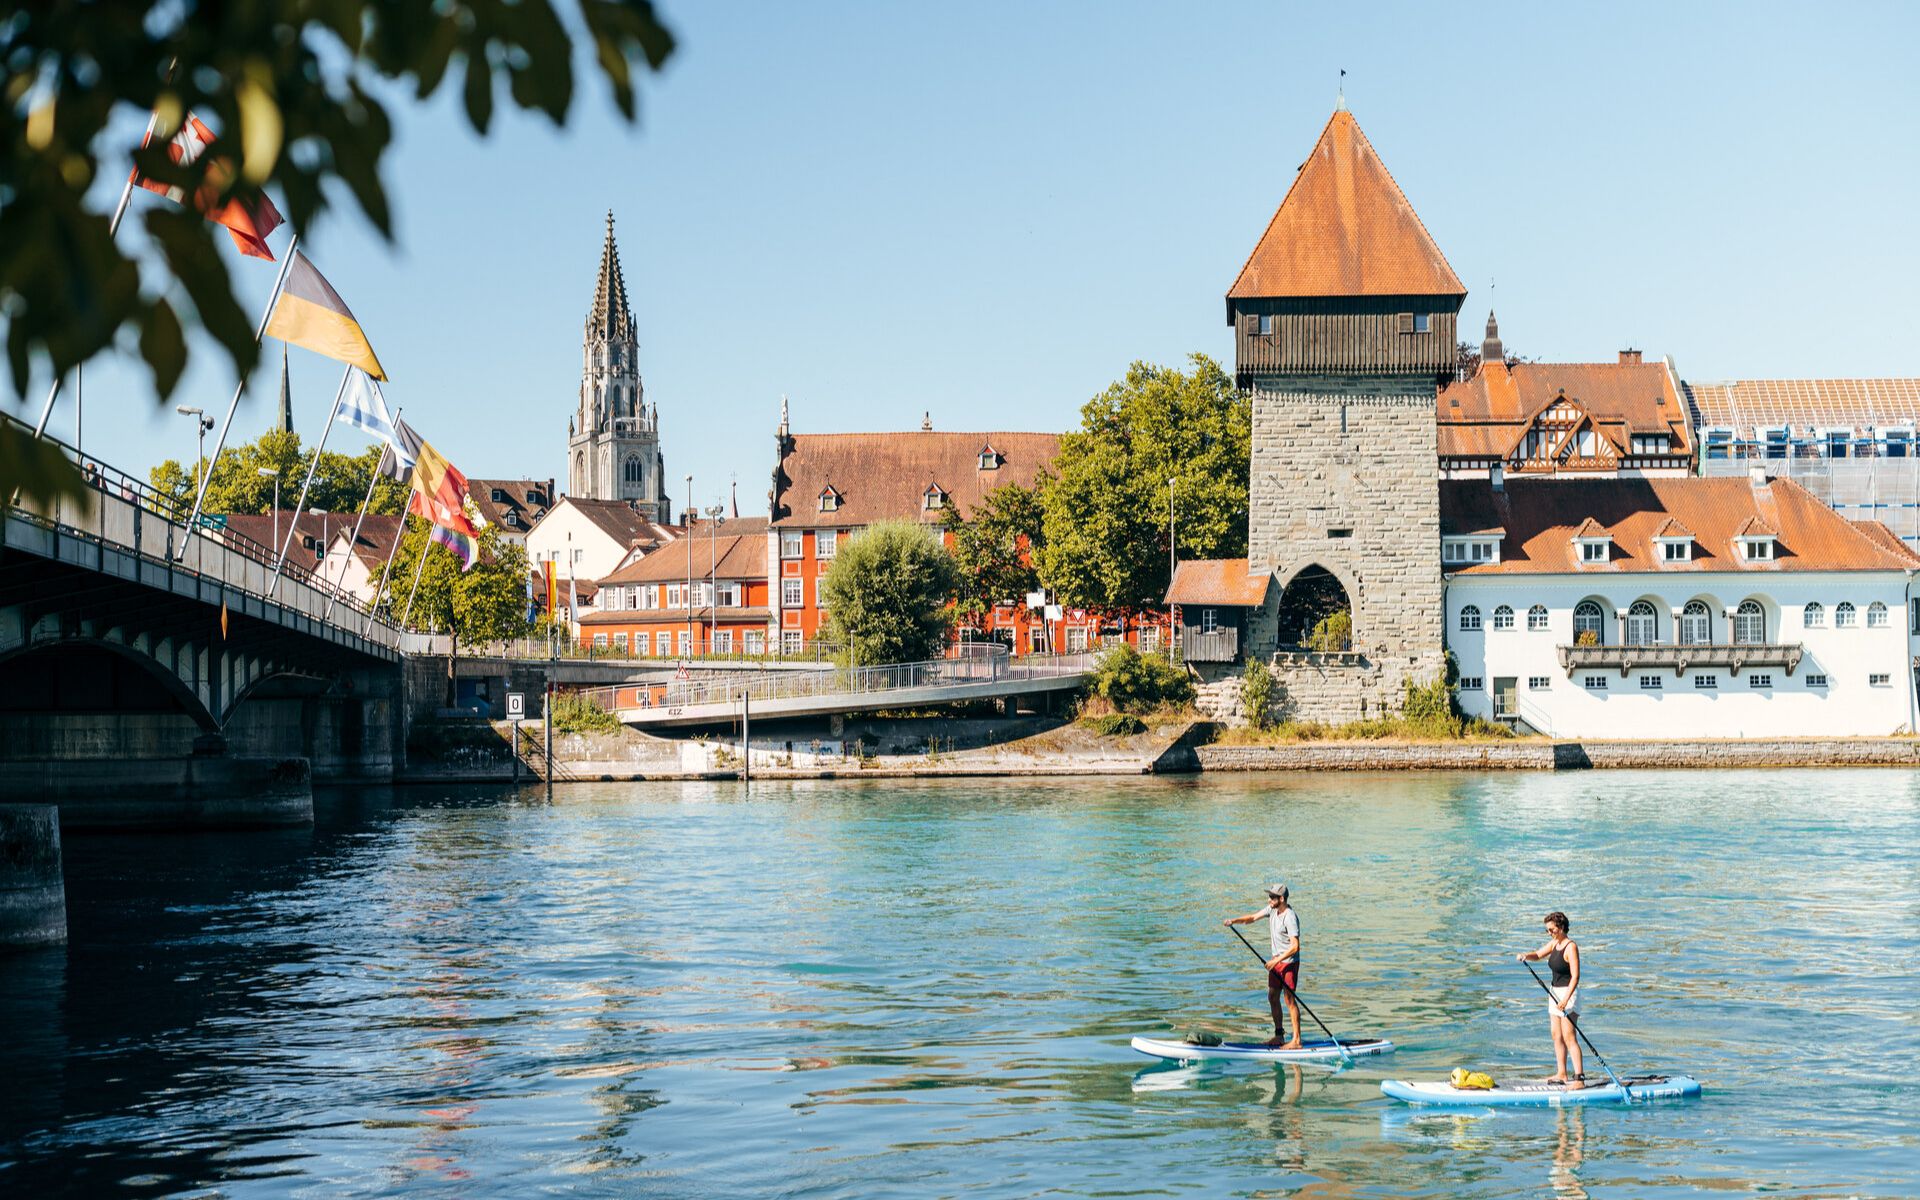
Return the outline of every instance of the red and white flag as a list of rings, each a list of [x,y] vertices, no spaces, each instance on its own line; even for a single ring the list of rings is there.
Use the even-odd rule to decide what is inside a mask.
[[[251,207],[235,199],[222,204],[216,200],[232,170],[223,162],[209,165],[206,184],[193,206],[208,219],[227,228],[242,254],[274,261],[274,256],[265,243],[267,236],[282,223],[283,219],[273,204],[263,193]],[[212,132],[195,116],[189,113],[181,128],[169,143],[168,154],[175,163],[185,165],[196,161],[214,140]],[[186,204],[189,200],[182,188],[142,177],[136,168],[132,175],[134,182],[177,203]]]

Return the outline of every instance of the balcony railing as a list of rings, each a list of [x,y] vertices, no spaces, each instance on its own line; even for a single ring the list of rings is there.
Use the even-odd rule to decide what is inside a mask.
[[[1569,674],[1578,669],[1618,669],[1623,676],[1636,669],[1671,669],[1681,676],[1691,669],[1725,669],[1737,676],[1743,669],[1761,667],[1782,667],[1790,677],[1805,655],[1800,644],[1768,643],[1738,644],[1683,645],[1564,645],[1558,647],[1559,662]]]
[[[1197,627],[1185,627],[1182,631],[1182,659],[1188,662],[1233,662],[1239,658],[1239,629],[1232,627],[1222,627],[1204,631]]]

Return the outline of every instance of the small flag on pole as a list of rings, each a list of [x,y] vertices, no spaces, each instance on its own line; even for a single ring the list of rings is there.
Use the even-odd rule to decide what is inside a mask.
[[[294,251],[283,286],[264,334],[360,368],[375,380],[388,379],[363,330],[337,292],[300,251]]]
[[[227,602],[223,593],[220,618],[221,635],[223,640],[227,640],[229,627],[229,612]]]
[[[427,519],[432,524],[431,539],[444,546],[460,560],[463,571],[471,568],[477,558],[477,533],[465,512],[467,482],[463,474],[424,440],[420,445],[417,462],[413,474],[413,494],[410,501],[410,510]]]
[[[384,476],[396,482],[408,483],[412,481],[420,450],[424,445],[424,440],[402,419],[395,421],[395,437],[383,450],[376,469]]]
[[[232,165],[223,159],[209,164],[205,176],[205,184],[193,204],[206,218],[227,228],[234,242],[243,254],[271,261],[275,258],[266,244],[266,237],[282,223],[283,219],[271,201],[262,193],[251,207],[236,200],[220,205],[216,199],[232,176]],[[195,116],[188,114],[179,132],[170,140],[167,151],[173,162],[184,166],[195,162],[215,139],[210,129]],[[142,188],[165,196],[176,203],[187,204],[184,188],[142,177],[136,168],[132,173],[133,180]]]
[[[386,405],[379,385],[363,371],[356,368],[350,372],[348,385],[342,398],[338,418],[377,439],[393,443],[397,436],[393,416]]]

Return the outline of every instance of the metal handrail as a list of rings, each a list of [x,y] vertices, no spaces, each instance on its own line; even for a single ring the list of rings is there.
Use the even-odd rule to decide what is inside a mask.
[[[13,506],[12,514],[102,545],[110,545],[157,561],[176,560],[184,543],[179,535],[187,533],[188,508],[163,492],[111,465],[85,455],[60,440],[42,435],[42,440],[58,448],[79,467],[86,486],[107,499],[120,501],[157,518],[165,528],[165,554],[154,554],[142,536],[130,543],[61,519],[59,501],[54,503],[51,512],[38,512],[23,502]],[[204,513],[195,533],[223,549],[270,569],[278,559],[278,551],[214,522]],[[313,568],[289,559],[282,572],[304,577],[310,586],[331,595],[334,591]],[[341,591],[337,602],[398,632],[398,625],[374,612],[358,598]],[[266,594],[225,579],[221,583],[239,592],[267,599]],[[1,412],[0,421],[31,433],[32,426]]]
[[[842,667],[816,672],[748,672],[697,681],[675,681],[667,686],[661,705],[674,707],[737,703],[744,696],[756,702],[838,695],[857,695],[974,683],[1018,682],[1086,674],[1096,656],[1090,652],[1062,655],[1028,655],[1013,659],[1002,646],[993,645],[994,653],[973,653],[962,656],[865,667]],[[585,689],[580,693],[607,710],[618,709],[620,693],[633,693],[635,684]]]

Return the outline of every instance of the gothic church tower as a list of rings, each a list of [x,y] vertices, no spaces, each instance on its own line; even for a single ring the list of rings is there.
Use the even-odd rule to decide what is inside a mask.
[[[1426,682],[1445,669],[1435,410],[1438,381],[1454,370],[1457,318],[1466,291],[1344,104],[1331,118],[1226,297],[1226,319],[1235,330],[1237,381],[1254,396],[1249,529],[1250,569],[1273,577],[1278,595],[1249,625],[1249,651],[1272,658],[1279,684],[1291,697],[1282,714],[1339,721],[1399,708],[1403,678]],[[1313,621],[1344,606],[1352,616],[1352,645],[1349,653],[1314,655],[1301,649]]]
[[[648,408],[638,367],[638,341],[614,237],[612,211],[608,211],[606,236],[593,301],[586,322],[583,343],[583,372],[577,412],[569,423],[568,495],[575,499],[625,500],[651,519],[667,523],[671,516],[664,478],[664,461],[659,446],[657,405]]]

